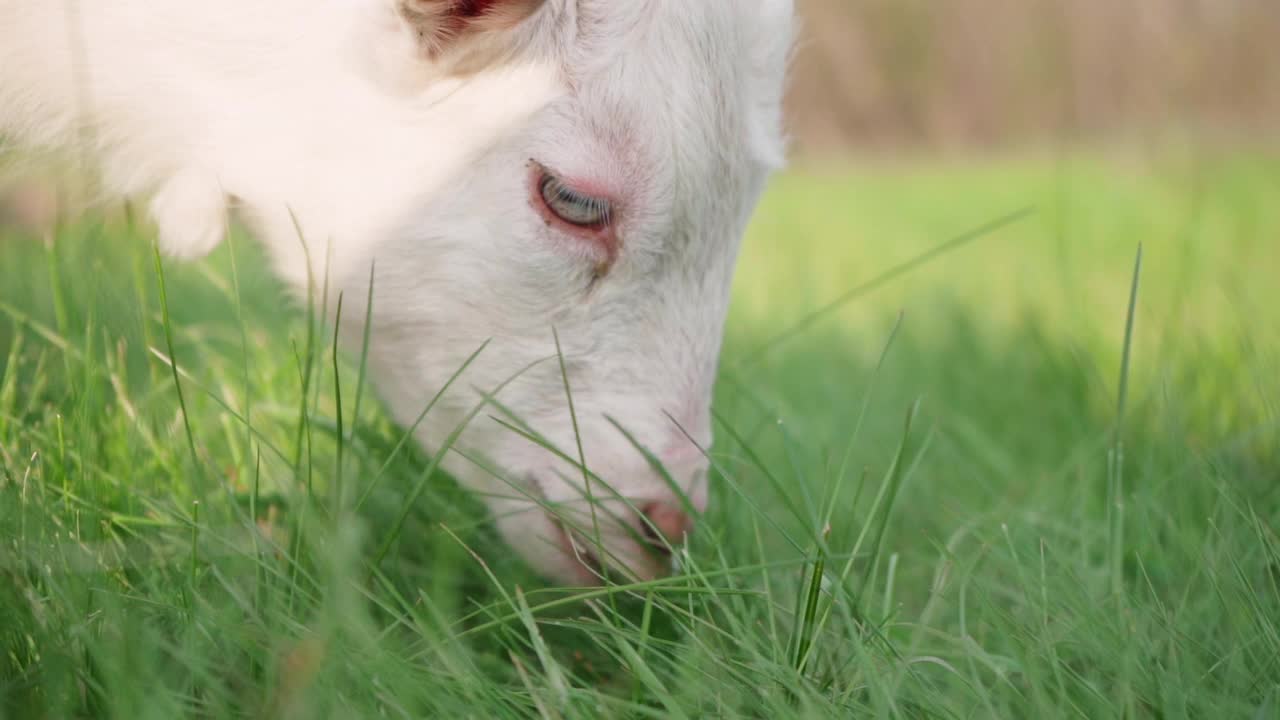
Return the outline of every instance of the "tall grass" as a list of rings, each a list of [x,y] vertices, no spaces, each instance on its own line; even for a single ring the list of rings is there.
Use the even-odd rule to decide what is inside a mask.
[[[368,400],[362,352],[336,353],[331,332],[303,307],[280,313],[279,291],[242,235],[204,264],[155,266],[148,235],[117,219],[84,219],[62,228],[51,246],[11,234],[0,240],[0,717],[515,717],[1273,717],[1280,708],[1280,339],[1272,268],[1280,267],[1280,165],[1256,157],[1144,168],[1076,156],[1059,166],[1027,161],[784,178],[765,202],[746,247],[717,397],[714,505],[680,557],[680,576],[587,590],[551,588],[528,572],[494,534],[479,503],[434,471],[442,449],[420,450]],[[831,300],[973,227],[1026,205],[1036,212],[817,317]],[[1143,243],[1142,291],[1135,294],[1133,257]],[[814,318],[803,332],[781,334],[803,318]]]

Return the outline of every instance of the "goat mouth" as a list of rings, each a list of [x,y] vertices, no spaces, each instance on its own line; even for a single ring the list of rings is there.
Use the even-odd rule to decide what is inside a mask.
[[[547,495],[536,478],[531,476],[531,486],[553,531],[553,535],[550,539],[565,558],[569,559],[570,571],[576,580],[587,586],[596,587],[612,581],[642,579],[670,574],[675,570],[677,561],[668,544],[648,529],[640,529],[644,536],[637,538],[641,557],[633,561],[640,566],[620,567],[605,562],[604,558],[619,559],[602,540],[594,541],[582,531],[573,528],[571,523],[550,507]]]
[[[556,541],[563,553],[574,562],[573,568],[579,579],[589,584],[598,585],[606,580],[606,570],[598,555],[589,548],[589,544],[569,527],[566,522],[551,513],[546,514],[556,533]]]
[[[588,549],[588,544],[570,528],[566,521],[555,513],[548,505],[548,496],[536,475],[528,475],[528,484],[539,501],[547,521],[554,530],[554,542],[563,555],[571,561],[572,570],[578,580],[585,585],[599,585],[605,581],[604,567],[598,556]]]
[[[593,587],[612,582],[651,579],[672,574],[678,569],[678,558],[665,543],[649,540],[642,540],[637,543],[642,557],[634,559],[628,567],[612,566],[602,561],[602,557],[614,557],[607,547],[593,541],[582,532],[574,530],[567,522],[548,511],[547,516],[555,531],[556,543],[564,555],[571,560],[572,569],[578,580]]]

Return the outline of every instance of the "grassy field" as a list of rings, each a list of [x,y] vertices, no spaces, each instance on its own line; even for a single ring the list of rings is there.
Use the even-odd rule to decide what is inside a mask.
[[[338,424],[332,347],[323,329],[310,333],[303,307],[281,312],[282,295],[243,236],[198,266],[165,265],[166,307],[146,234],[121,217],[68,223],[50,247],[0,228],[0,717],[497,717],[1280,718],[1280,252],[1280,159],[1168,152],[1157,159],[1082,155],[805,171],[779,179],[758,214],[745,248],[718,390],[715,503],[688,550],[684,577],[593,591],[549,589],[501,547],[479,506],[444,478],[424,476],[429,461],[386,420],[345,357],[337,361],[345,418]],[[1121,370],[1138,245],[1144,250],[1127,374]],[[369,496],[359,509],[333,501],[340,472]],[[1030,214],[965,243],[966,233],[1026,207]],[[911,260],[956,237],[954,247],[919,264]],[[180,364],[181,396],[167,361],[171,346]]]

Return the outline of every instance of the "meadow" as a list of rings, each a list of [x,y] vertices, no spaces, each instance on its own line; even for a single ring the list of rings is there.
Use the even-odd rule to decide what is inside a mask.
[[[806,166],[777,179],[756,216],[742,253],[718,388],[713,503],[671,579],[585,590],[548,587],[502,547],[482,510],[385,417],[354,353],[336,353],[316,310],[287,301],[243,232],[201,264],[157,263],[149,230],[127,210],[66,220],[49,239],[0,226],[0,717],[497,717],[1280,718],[1280,156],[1189,147],[1153,153],[1087,152]]]

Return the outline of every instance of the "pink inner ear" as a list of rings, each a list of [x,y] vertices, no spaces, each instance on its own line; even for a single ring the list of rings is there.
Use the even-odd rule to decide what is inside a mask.
[[[498,4],[499,0],[458,0],[455,5],[452,14],[458,17],[469,18],[476,18],[488,14],[493,7]]]

